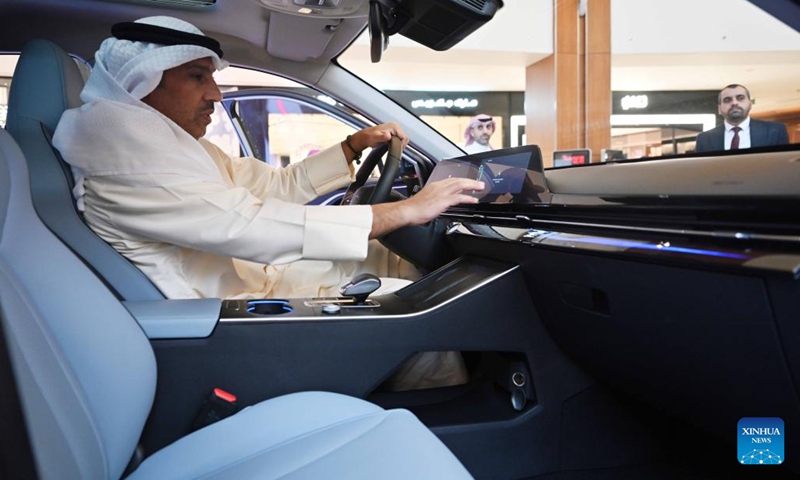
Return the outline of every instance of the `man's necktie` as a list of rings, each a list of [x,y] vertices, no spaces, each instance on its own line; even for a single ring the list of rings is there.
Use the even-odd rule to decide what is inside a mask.
[[[733,127],[734,136],[733,136],[730,148],[730,150],[736,150],[739,148],[739,144],[740,140],[739,133],[742,129],[740,127],[736,126],[737,127]]]

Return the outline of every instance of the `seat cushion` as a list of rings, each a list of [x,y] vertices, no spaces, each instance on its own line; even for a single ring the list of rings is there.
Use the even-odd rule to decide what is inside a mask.
[[[211,425],[181,439],[146,459],[128,479],[252,479],[415,479],[451,479],[472,478],[458,460],[428,428],[407,410],[385,410],[366,401],[338,394],[321,392],[304,392],[271,399],[245,409],[230,418]]]

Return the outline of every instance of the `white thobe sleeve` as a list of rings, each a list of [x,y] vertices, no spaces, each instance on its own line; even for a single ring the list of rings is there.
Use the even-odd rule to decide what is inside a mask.
[[[145,182],[137,182],[136,176],[124,176],[115,180],[92,179],[87,182],[87,201],[92,203],[92,208],[87,210],[87,220],[94,225],[102,224],[151,241],[163,242],[222,255],[268,264],[282,264],[302,259],[319,260],[362,260],[366,258],[372,222],[372,211],[370,206],[306,206],[270,198],[262,200],[246,189],[208,180],[176,183],[170,181],[156,182],[151,173]]]
[[[237,158],[231,157],[209,142],[201,139],[201,143],[220,169],[226,172],[234,185],[244,187],[257,197],[262,199],[273,198],[296,203],[305,203],[317,197],[347,186],[354,180],[354,169],[348,165],[340,145],[335,145],[306,158],[302,161],[283,168],[275,168],[260,160],[250,157]]]

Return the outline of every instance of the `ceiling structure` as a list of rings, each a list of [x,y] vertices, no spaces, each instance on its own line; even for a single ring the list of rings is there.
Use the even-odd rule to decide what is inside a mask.
[[[612,50],[612,91],[696,90],[714,90],[731,83],[741,83],[749,87],[756,101],[755,110],[770,111],[800,107],[800,34],[745,0],[615,0],[611,0]],[[368,39],[365,32],[341,58],[342,64],[385,90],[415,89],[437,91],[525,91],[525,67],[552,54],[552,0],[508,0],[492,21],[449,51],[437,52],[422,48],[407,39],[397,36],[390,37],[390,45],[379,64],[370,64]]]
[[[741,83],[749,87],[756,101],[755,111],[775,111],[800,107],[800,34],[745,0],[611,0],[612,91],[694,90],[715,90],[728,83]],[[370,63],[369,41],[366,31],[339,59],[343,65],[384,90],[470,91],[524,91],[526,67],[550,55],[553,50],[553,0],[506,0],[505,5],[490,22],[449,51],[435,52],[397,35],[390,38],[390,45],[379,64]],[[231,71],[221,73],[219,80],[222,85],[293,85],[256,74]],[[16,59],[0,55],[0,76],[10,76]]]

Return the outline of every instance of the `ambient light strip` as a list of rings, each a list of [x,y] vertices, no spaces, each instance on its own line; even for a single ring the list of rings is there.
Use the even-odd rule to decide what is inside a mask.
[[[547,236],[541,243],[546,246],[550,243],[545,240],[553,240],[568,243],[581,243],[610,246],[625,249],[638,249],[670,252],[694,255],[710,256],[744,260],[748,260],[752,256],[741,254],[705,249],[684,247],[671,245],[670,242],[661,242],[657,243],[642,241],[627,240],[610,238],[582,236],[583,237],[568,237],[556,234]]]

